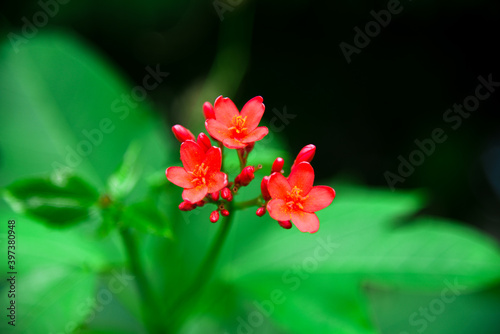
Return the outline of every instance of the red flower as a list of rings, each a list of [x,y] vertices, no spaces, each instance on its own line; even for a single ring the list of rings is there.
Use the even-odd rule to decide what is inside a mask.
[[[268,189],[272,199],[267,205],[267,209],[272,218],[279,221],[286,221],[290,220],[300,231],[304,232],[315,233],[319,228],[319,220],[315,212],[325,208],[332,203],[335,196],[335,192],[333,188],[326,186],[317,186],[313,187],[314,177],[314,171],[311,165],[307,162],[301,162],[295,166],[287,179],[281,173],[275,173],[271,175],[268,183]]]
[[[236,149],[243,148],[261,139],[268,134],[268,130],[266,126],[258,127],[258,125],[264,112],[265,108],[262,97],[258,96],[253,98],[246,103],[240,113],[234,104],[230,99],[219,96],[214,103],[214,109],[215,119],[207,119],[205,123],[207,130],[212,137],[221,142],[228,148]]]
[[[226,174],[220,171],[221,169],[222,157],[220,148],[214,147],[209,148],[206,152],[199,144],[191,140],[187,140],[181,144],[180,153],[182,163],[184,167],[169,167],[166,171],[166,176],[169,181],[181,187],[185,188],[182,194],[182,198],[186,201],[193,203],[200,201],[209,193],[217,192],[226,186],[228,182]]]
[[[293,168],[301,162],[305,161],[307,162],[311,162],[314,157],[316,149],[315,145],[311,144],[309,144],[302,148],[300,152],[298,154],[291,168],[293,171]]]

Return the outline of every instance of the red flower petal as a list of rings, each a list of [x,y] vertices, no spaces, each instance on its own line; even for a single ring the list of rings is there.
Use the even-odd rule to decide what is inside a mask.
[[[248,145],[236,139],[232,138],[225,138],[223,141],[223,145],[228,148],[233,149],[245,148]]]
[[[307,212],[315,212],[323,209],[330,205],[335,197],[335,192],[333,188],[326,186],[314,186],[311,190],[307,195],[306,201],[305,199],[302,204],[303,206],[303,210]]]
[[[208,101],[203,104],[203,112],[206,119],[214,119],[215,117],[215,116],[212,104]]]
[[[203,148],[205,152],[209,150],[212,145],[210,139],[205,133],[201,132],[198,136],[196,142]]]
[[[296,211],[291,213],[291,218],[292,222],[301,232],[305,232],[314,233],[318,231],[319,227],[319,219],[315,213],[310,213],[302,211]]]
[[[226,174],[222,172],[215,172],[217,173],[213,174],[207,182],[208,190],[209,193],[219,192],[222,188],[226,187],[228,183],[228,179]]]
[[[169,181],[180,187],[185,188],[192,188],[193,186],[192,182],[193,176],[185,171],[185,169],[181,167],[169,167],[166,171],[166,176]]]
[[[268,133],[269,132],[267,127],[263,126],[255,129],[240,140],[244,143],[252,143],[260,140],[264,138]]]
[[[222,158],[221,149],[217,147],[210,147],[206,153],[204,163],[207,168],[208,166],[208,174],[217,172],[221,170]]]
[[[312,189],[314,180],[314,171],[311,165],[307,162],[301,162],[293,168],[288,178],[288,182],[292,188],[296,186],[303,191],[302,196],[306,196],[308,192]]]
[[[230,130],[228,130],[228,126],[214,119],[210,119],[205,122],[206,129],[211,136],[217,140],[222,142],[225,138],[229,138],[232,135]]]
[[[287,180],[282,174],[278,173],[273,173],[270,177],[268,184],[268,190],[270,194],[273,199],[284,199],[287,197],[287,193],[291,190],[291,186]]]
[[[242,109],[240,115],[243,117],[247,117],[245,124],[249,132],[255,129],[259,124],[265,110],[265,107],[263,103],[263,98],[260,96],[256,96],[247,102]]]
[[[187,172],[194,170],[194,168],[202,163],[205,157],[205,153],[203,149],[195,142],[190,140],[187,140],[181,144],[180,153],[182,163]]]
[[[274,199],[270,201],[269,201],[267,205],[267,209],[271,217],[276,220],[281,221],[286,221],[291,219],[292,215],[290,208],[288,207],[283,199]]]
[[[202,185],[189,189],[184,189],[183,193],[182,194],[182,198],[186,201],[193,203],[200,201],[205,197],[208,192],[208,189],[206,185]]]
[[[240,115],[235,105],[230,98],[223,98],[221,94],[216,100],[214,104],[215,119],[226,126],[226,128],[231,127],[233,117]]]

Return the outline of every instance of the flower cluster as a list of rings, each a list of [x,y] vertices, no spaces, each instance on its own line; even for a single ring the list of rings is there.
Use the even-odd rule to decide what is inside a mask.
[[[207,101],[203,106],[206,129],[211,138],[217,142],[218,146],[213,146],[209,137],[204,133],[200,133],[197,138],[185,127],[178,125],[172,127],[173,135],[181,142],[180,155],[183,167],[168,167],[165,174],[169,181],[184,189],[182,195],[183,201],[179,206],[180,210],[189,211],[210,202],[218,207],[210,214],[210,221],[214,223],[218,221],[220,216],[229,216],[231,207],[231,203],[240,188],[249,185],[255,177],[255,173],[261,166],[247,166],[247,159],[256,142],[264,138],[268,133],[267,127],[259,125],[265,110],[262,97],[258,96],[253,98],[246,103],[240,112],[230,99],[219,96],[213,105]],[[307,145],[300,152],[294,162],[288,177],[284,177],[284,160],[278,157],[274,162],[269,176],[264,176],[261,183],[261,196],[247,205],[258,205],[257,216],[263,216],[266,212],[284,228],[289,229],[293,224],[302,232],[315,233],[319,227],[319,221],[315,212],[324,208],[331,204],[335,196],[335,191],[329,186],[313,186],[314,178],[314,171],[310,163],[316,151],[315,145]],[[222,171],[222,147],[236,150],[240,163],[240,173],[229,183],[227,174]]]

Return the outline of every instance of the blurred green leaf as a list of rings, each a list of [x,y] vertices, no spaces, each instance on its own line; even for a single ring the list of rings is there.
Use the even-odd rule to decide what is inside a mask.
[[[98,200],[98,192],[80,178],[76,176],[71,176],[61,180],[50,178],[35,178],[17,181],[6,188],[5,194],[5,198],[11,206],[16,211],[25,213],[35,218],[42,220],[47,224],[54,227],[64,227],[87,219],[89,215],[89,208]]]
[[[378,242],[394,225],[407,218],[421,208],[424,202],[422,194],[418,192],[400,192],[396,193],[380,190],[370,190],[352,186],[338,185],[331,184],[336,190],[336,198],[328,208],[317,212],[320,222],[320,227],[318,232],[314,234],[301,233],[294,227],[290,230],[284,230],[278,226],[276,221],[269,219],[264,223],[256,217],[253,210],[238,212],[237,221],[256,221],[258,232],[254,224],[248,223],[235,226],[238,232],[232,234],[234,238],[244,238],[248,230],[254,230],[255,237],[245,241],[244,248],[234,250],[237,254],[232,257],[237,270],[233,270],[233,274],[242,275],[258,272],[272,270],[283,271],[303,260],[307,256],[312,256],[317,248],[326,246],[330,252],[327,260],[321,262],[318,271],[324,272],[347,273],[357,272],[364,269],[366,265],[364,258],[368,253],[367,247],[371,244]],[[286,252],[276,252],[276,249],[286,249]]]
[[[16,304],[16,321],[15,332],[24,333],[42,334],[50,333],[71,332],[79,326],[86,318],[94,306],[95,299],[94,292],[97,276],[93,273],[81,269],[51,265],[44,267],[39,267],[28,272],[23,272],[17,275],[16,286],[17,291],[15,300]],[[10,329],[5,320],[0,325],[0,331],[8,333]],[[2,291],[2,295],[7,295],[7,287]]]
[[[75,171],[97,186],[102,187],[108,178],[119,166],[125,151],[132,140],[151,130],[151,111],[147,103],[133,98],[131,86],[107,63],[95,52],[72,35],[45,30],[25,44],[17,54],[7,40],[0,49],[0,90],[5,93],[0,101],[0,129],[4,137],[0,144],[2,181],[7,182],[29,175],[57,171],[63,173]],[[151,75],[146,67],[143,76]],[[159,152],[161,157],[165,157],[166,150]],[[130,100],[128,104],[123,101],[124,97]],[[149,70],[156,71],[155,64]]]
[[[365,289],[370,301],[370,307],[374,322],[382,334],[415,334],[419,333],[434,334],[450,333],[461,334],[479,333],[484,334],[496,334],[500,332],[500,324],[498,320],[500,316],[500,286],[498,285],[472,292],[458,280],[445,280],[441,282],[441,287],[432,292],[426,292],[403,289],[405,290],[369,284]]]
[[[111,175],[108,180],[108,189],[109,193],[113,199],[121,199],[130,193],[130,192],[136,184],[139,178],[141,172],[138,159],[140,150],[141,149],[138,143],[132,143],[127,150],[123,158],[123,161],[118,170]]]
[[[16,261],[15,270],[18,274],[16,284],[16,312],[17,316],[15,332],[24,333],[42,334],[51,333],[68,333],[85,321],[94,308],[96,299],[95,289],[97,278],[99,273],[108,269],[112,263],[123,263],[124,259],[122,247],[113,236],[97,241],[92,238],[93,234],[86,224],[79,225],[71,229],[52,229],[26,217],[19,217],[4,205],[0,204],[0,216],[15,218],[16,244]],[[7,281],[3,279],[0,283],[0,299],[3,305],[7,305]],[[6,321],[1,321],[0,326],[0,332],[10,333],[11,328],[6,326]],[[5,231],[0,231],[1,245],[6,245],[7,237]]]
[[[410,193],[370,190],[333,184],[337,191],[337,197],[331,206],[317,213],[321,223],[319,231],[312,235],[300,233],[294,228],[289,231],[271,228],[268,224],[278,225],[270,219],[264,221],[264,225],[254,223],[253,212],[240,211],[225,253],[226,265],[222,267],[221,276],[238,286],[258,301],[267,300],[274,289],[285,291],[290,298],[281,305],[277,305],[272,319],[291,332],[302,333],[308,328],[315,328],[312,332],[372,333],[367,302],[362,295],[362,285],[372,282],[392,287],[409,288],[432,291],[442,286],[444,280],[458,279],[472,291],[500,280],[500,252],[498,246],[489,238],[474,230],[436,218],[409,219],[422,207],[422,195],[417,192]],[[308,309],[307,316],[290,318],[290,314],[302,314]],[[258,228],[259,232],[248,230]]]
[[[444,280],[452,280],[457,279],[471,290],[483,287],[494,282],[500,282],[500,249],[496,243],[485,235],[471,228],[439,218],[427,217],[415,219],[410,225],[397,228],[375,243],[368,245],[364,257],[366,262],[362,271],[366,273],[365,280],[387,284],[391,286],[430,289],[439,288]]]
[[[132,204],[124,208],[123,213],[121,218],[124,225],[135,229],[141,232],[153,234],[165,237],[172,237],[172,232],[167,219],[157,208],[156,204],[151,200],[145,200],[147,201]]]

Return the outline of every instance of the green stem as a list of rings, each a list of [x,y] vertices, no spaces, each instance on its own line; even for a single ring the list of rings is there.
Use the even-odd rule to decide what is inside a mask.
[[[192,282],[184,292],[176,300],[170,307],[169,315],[172,320],[171,328],[175,332],[184,319],[186,310],[195,302],[197,297],[199,297],[203,289],[209,280],[215,268],[219,254],[230,229],[234,215],[231,203],[226,209],[232,213],[223,219],[217,234],[203,260]]]
[[[135,278],[136,283],[142,303],[143,320],[150,333],[164,333],[156,316],[158,309],[153,292],[141,265],[137,244],[135,239],[128,228],[120,228],[120,233],[125,246],[129,262],[130,269]]]
[[[262,196],[259,196],[253,199],[241,202],[235,203],[233,205],[233,209],[239,210],[254,206],[262,206],[264,203],[262,198],[260,197]]]

